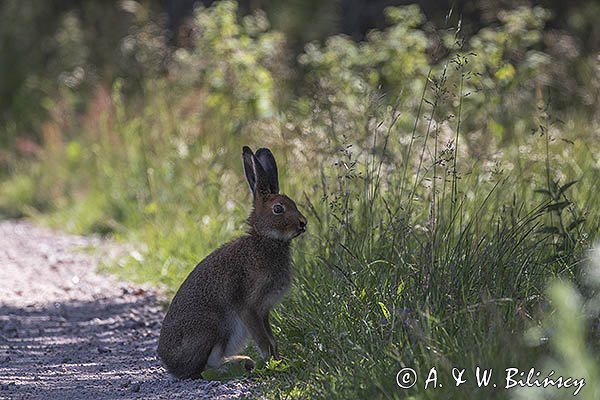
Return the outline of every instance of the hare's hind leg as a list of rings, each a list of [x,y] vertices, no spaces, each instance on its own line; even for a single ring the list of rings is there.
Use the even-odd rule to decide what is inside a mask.
[[[217,344],[213,348],[210,354],[206,363],[206,367],[213,368],[219,368],[224,364],[237,363],[242,364],[246,370],[250,371],[250,370],[254,369],[255,363],[250,357],[242,355],[234,355],[224,356],[225,354],[223,351],[221,346]]]
[[[251,358],[249,356],[241,355],[233,355],[235,356],[230,356],[223,359],[224,363],[237,363],[242,364],[247,371],[250,371],[254,369],[255,365],[255,361]]]
[[[254,369],[255,363],[250,357],[237,354],[246,346],[248,334],[247,330],[241,319],[235,316],[230,319],[230,332],[224,352],[224,356],[223,363],[238,363],[243,364],[246,370],[250,370]]]
[[[219,344],[215,344],[212,348],[210,352],[206,363],[206,367],[212,368],[216,368],[220,367],[223,363],[223,358],[224,356],[223,351],[223,347]]]
[[[172,351],[169,358],[169,362],[165,363],[169,371],[180,378],[186,378],[197,379],[202,377],[201,374],[210,362],[214,347],[213,342],[207,338],[200,340],[197,336],[187,335],[182,341],[180,345]]]
[[[169,372],[178,378],[183,379],[198,379],[202,377],[201,374],[206,367],[209,354],[207,351],[199,351],[192,355],[188,354],[184,355],[178,354],[181,356],[174,360],[170,360],[164,364]]]

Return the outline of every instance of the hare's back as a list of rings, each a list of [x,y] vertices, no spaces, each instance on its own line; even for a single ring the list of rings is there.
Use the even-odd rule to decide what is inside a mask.
[[[182,284],[172,302],[179,302],[202,308],[206,306],[212,309],[233,304],[242,292],[243,276],[242,260],[236,256],[236,241],[218,248],[195,266],[195,267]]]

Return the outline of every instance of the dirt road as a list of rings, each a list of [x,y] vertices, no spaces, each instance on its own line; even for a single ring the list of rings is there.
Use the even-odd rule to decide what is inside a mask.
[[[163,312],[153,292],[96,272],[98,262],[118,250],[116,246],[96,238],[81,237],[62,234],[21,221],[0,221],[0,399],[126,399],[130,398],[151,399],[231,399],[254,398],[247,382],[178,381],[167,374],[156,357],[156,345]]]

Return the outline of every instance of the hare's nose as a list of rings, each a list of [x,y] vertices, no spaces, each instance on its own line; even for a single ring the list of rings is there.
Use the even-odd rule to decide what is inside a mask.
[[[300,218],[299,223],[299,225],[301,229],[305,229],[307,224],[307,220],[304,218]]]

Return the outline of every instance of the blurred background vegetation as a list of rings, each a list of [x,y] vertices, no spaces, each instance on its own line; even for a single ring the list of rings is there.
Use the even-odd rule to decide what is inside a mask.
[[[600,12],[600,5],[594,0],[561,1],[549,0],[535,2],[521,1],[458,0],[453,2],[392,0],[340,0],[334,1],[296,0],[292,1],[246,0],[240,2],[237,13],[239,17],[259,12],[262,25],[254,27],[254,35],[263,30],[280,32],[284,38],[277,44],[286,47],[271,55],[276,58],[270,66],[279,84],[286,83],[294,94],[308,94],[303,84],[308,72],[298,55],[304,53],[306,44],[315,41],[321,44],[340,32],[344,40],[367,41],[373,48],[379,31],[392,27],[397,18],[386,14],[387,7],[414,3],[418,8],[410,23],[423,37],[415,46],[419,56],[413,69],[439,63],[451,52],[452,43],[445,41],[443,29],[461,25],[461,40],[465,40],[475,52],[488,47],[480,57],[497,57],[483,61],[483,70],[495,73],[499,70],[505,86],[518,85],[510,75],[515,68],[522,67],[520,72],[538,75],[535,80],[554,98],[557,106],[595,111],[598,104],[597,54],[600,49],[600,28],[596,22]],[[194,7],[209,6],[213,0],[132,1],[98,2],[86,0],[69,0],[37,2],[8,0],[2,2],[0,13],[4,18],[0,31],[1,67],[0,97],[2,144],[11,147],[17,138],[41,141],[40,124],[51,116],[57,95],[79,114],[85,111],[99,86],[111,88],[115,81],[121,79],[127,94],[143,92],[145,80],[166,77],[173,68],[173,54],[177,48],[196,49],[201,35],[192,17]],[[404,76],[389,65],[382,76],[374,78],[389,92],[396,90]],[[385,52],[395,51],[391,43],[379,43],[391,47],[374,49],[376,60],[361,60],[363,68],[380,67],[387,61]],[[395,47],[408,47],[415,37],[397,31]],[[544,68],[533,69],[542,59],[546,61]],[[513,17],[506,15],[512,9]],[[171,74],[171,80],[180,78]]]
[[[137,244],[139,251],[107,269],[131,279],[153,282],[172,294],[196,262],[225,241],[242,232],[250,201],[241,170],[241,145],[271,146],[280,164],[282,186],[309,216],[310,231],[295,243],[296,285],[274,320],[286,361],[254,373],[272,398],[452,398],[565,397],[565,391],[530,393],[478,389],[471,384],[442,391],[399,390],[394,375],[404,366],[416,367],[422,373],[435,364],[449,378],[453,366],[498,368],[544,366],[587,377],[581,398],[598,399],[597,369],[598,334],[597,279],[587,269],[600,225],[599,185],[600,172],[600,4],[596,1],[457,0],[453,2],[364,0],[216,1],[1,1],[0,10],[0,216],[28,217],[75,232],[108,234]]]

